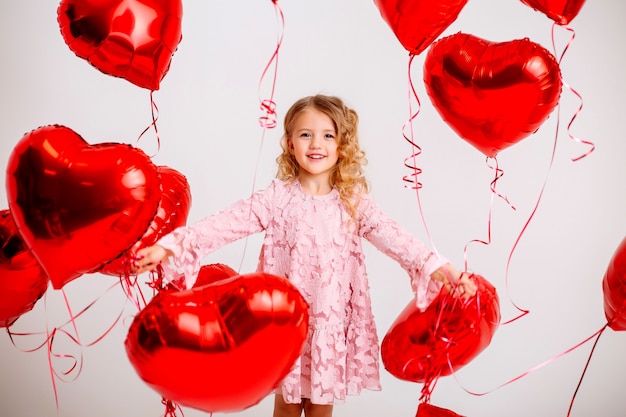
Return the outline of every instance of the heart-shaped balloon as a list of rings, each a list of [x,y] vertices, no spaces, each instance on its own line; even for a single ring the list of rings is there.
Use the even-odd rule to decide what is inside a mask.
[[[448,375],[466,365],[489,345],[500,322],[499,298],[494,287],[480,275],[473,275],[477,288],[477,295],[467,300],[451,296],[444,287],[426,310],[420,312],[413,301],[408,304],[388,330],[381,344],[381,356],[386,370],[399,379],[415,382],[424,382],[426,387],[439,377]]]
[[[0,215],[0,327],[10,327],[19,317],[33,308],[35,304],[46,292],[48,284],[48,277],[22,239],[19,233],[9,210],[1,210]]]
[[[541,12],[554,21],[559,25],[567,25],[573,18],[577,16],[585,1],[586,0],[521,0],[521,2],[536,10]]]
[[[562,87],[560,67],[554,56],[543,47],[527,39],[499,43],[487,41],[468,34],[458,33],[434,42],[424,61],[424,80],[427,92],[434,106],[444,121],[465,140],[489,157],[495,157],[498,152],[524,139],[539,128],[558,104]]]
[[[106,264],[99,272],[107,275],[120,276],[126,276],[131,273],[130,263],[138,249],[152,245],[163,236],[177,228],[186,224],[191,202],[191,194],[189,185],[185,176],[179,172],[166,166],[158,166],[157,170],[159,174],[162,195],[157,212],[146,232],[140,240],[121,256]]]
[[[239,411],[256,404],[272,391],[288,373],[300,354],[308,329],[308,306],[297,289],[286,279],[263,273],[253,273],[233,277],[193,289],[175,292],[167,291],[157,294],[145,308],[140,311],[131,324],[125,344],[127,354],[139,377],[163,397],[176,403],[210,413]]]
[[[68,46],[77,56],[86,60],[103,73],[123,78],[140,87],[158,91],[161,81],[168,72],[173,54],[181,40],[182,0],[62,0],[57,11],[57,19],[63,39]]]
[[[610,327],[614,330],[626,330],[626,237],[624,237],[611,259],[604,276],[602,284],[604,299],[604,311]]]
[[[161,198],[157,168],[145,153],[129,145],[112,143],[90,145],[80,136],[68,127],[57,125],[49,125],[30,131],[18,142],[9,158],[6,183],[10,210],[21,236],[45,270],[54,288],[59,290],[68,282],[85,273],[95,271],[127,250],[143,236],[155,215]]]
[[[373,0],[378,8],[382,17],[390,27],[404,48],[414,55],[418,55],[426,49],[450,24],[454,22],[468,0]]]

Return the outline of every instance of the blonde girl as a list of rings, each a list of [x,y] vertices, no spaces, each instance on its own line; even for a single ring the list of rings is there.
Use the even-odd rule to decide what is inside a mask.
[[[380,390],[378,337],[372,312],[369,286],[362,244],[363,238],[400,264],[408,273],[418,308],[426,308],[443,285],[455,286],[455,294],[469,298],[476,293],[476,286],[466,273],[460,272],[385,214],[369,195],[363,169],[366,159],[358,139],[358,114],[336,96],[315,95],[299,99],[286,113],[277,176],[267,187],[217,213],[210,215],[191,226],[179,228],[152,246],[137,251],[137,273],[151,270],[168,258],[178,270],[183,270],[189,283],[194,281],[204,257],[222,246],[255,233],[265,233],[257,270],[287,278],[297,287],[309,305],[309,332],[301,355],[275,392],[273,417],[332,417],[334,404],[343,402],[347,395],[358,395],[362,389]],[[175,272],[164,262],[165,271]]]

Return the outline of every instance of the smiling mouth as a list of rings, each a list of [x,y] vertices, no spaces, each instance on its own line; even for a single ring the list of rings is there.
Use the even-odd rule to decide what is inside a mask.
[[[325,158],[325,157],[326,156],[317,154],[313,154],[311,155],[307,155],[308,158],[318,160]]]

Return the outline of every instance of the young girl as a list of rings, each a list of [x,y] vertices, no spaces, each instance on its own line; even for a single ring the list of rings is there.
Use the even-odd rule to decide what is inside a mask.
[[[366,161],[357,136],[358,115],[337,97],[318,95],[300,99],[288,111],[284,120],[284,134],[281,141],[283,152],[278,158],[278,174],[268,187],[218,213],[207,217],[190,227],[182,227],[159,240],[156,245],[137,251],[137,273],[151,270],[170,256],[176,267],[183,270],[188,280],[196,276],[204,256],[224,245],[254,233],[266,232],[257,270],[287,278],[296,285],[309,305],[309,333],[301,356],[276,391],[274,417],[298,417],[303,413],[308,417],[331,417],[334,402],[343,402],[348,394],[358,395],[362,389],[380,390],[379,373],[379,346],[372,310],[361,239],[365,239],[396,261],[408,272],[419,308],[427,307],[443,285],[455,287],[455,293],[466,298],[475,295],[476,286],[466,273],[461,273],[384,214],[367,193],[369,188],[361,170]]]

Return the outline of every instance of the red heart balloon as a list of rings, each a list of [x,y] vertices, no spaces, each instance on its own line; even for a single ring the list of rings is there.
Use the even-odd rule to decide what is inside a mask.
[[[308,330],[308,307],[298,290],[286,279],[263,273],[254,273],[234,277],[190,290],[160,293],[136,316],[131,325],[125,343],[127,355],[141,379],[163,397],[179,404],[211,413],[239,411],[256,404],[274,389],[287,374],[299,356]]]
[[[626,330],[626,236],[616,250],[608,266],[604,276],[602,285],[604,298],[604,311],[610,327],[614,330]]]
[[[418,55],[428,47],[450,24],[455,21],[468,0],[374,0],[382,16],[405,49],[414,55]]]
[[[162,195],[157,212],[146,232],[141,239],[120,257],[106,264],[99,272],[107,275],[120,276],[126,276],[130,274],[130,260],[133,259],[137,250],[152,245],[163,236],[177,228],[186,224],[191,202],[190,188],[185,176],[174,169],[160,165],[157,169],[160,177],[160,186]]]
[[[173,54],[181,40],[182,0],[62,0],[57,11],[57,18],[64,41],[77,56],[86,60],[103,73],[123,78],[140,87],[158,91],[161,81],[168,72]]]
[[[90,145],[71,129],[57,124],[36,129],[24,136],[15,147],[9,159],[6,182],[9,207],[20,234],[46,272],[54,288],[58,289],[83,274],[95,271],[128,249],[144,234],[155,215],[161,198],[157,169],[143,152],[129,145],[110,143]]]
[[[48,284],[48,278],[35,257],[25,244],[20,236],[9,210],[1,210],[0,215],[0,327],[10,327],[19,317],[33,308],[35,304],[46,292]]]
[[[500,322],[499,299],[495,289],[489,282],[479,275],[473,275],[478,288],[476,296],[466,300],[452,297],[444,287],[425,311],[420,312],[413,301],[408,304],[388,330],[381,344],[381,357],[385,367],[391,374],[400,379],[415,382],[424,382],[426,386],[439,377],[448,375],[452,372],[449,363],[455,371],[468,363],[488,346]]]
[[[577,16],[585,1],[586,0],[520,0],[525,4],[536,10],[541,12],[560,25],[567,25],[573,18]]]
[[[465,140],[489,157],[495,157],[498,152],[520,141],[538,129],[558,103],[562,87],[560,68],[554,56],[543,47],[526,39],[500,43],[490,42],[468,34],[458,33],[434,42],[426,57],[424,65],[424,80],[427,92],[434,106],[444,121]]]

